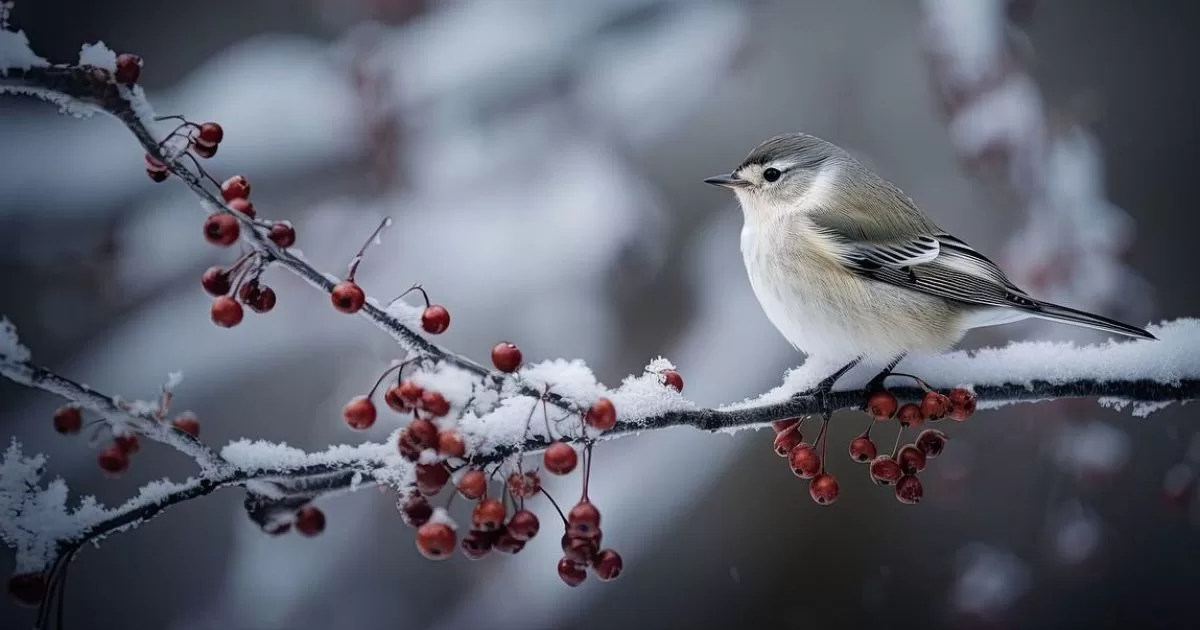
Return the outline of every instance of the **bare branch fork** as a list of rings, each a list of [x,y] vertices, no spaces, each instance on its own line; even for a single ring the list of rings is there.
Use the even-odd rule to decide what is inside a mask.
[[[368,297],[357,312],[396,341],[417,368],[407,376],[428,390],[446,391],[448,413],[439,414],[444,429],[459,434],[466,448],[456,456],[426,447],[417,458],[404,455],[405,428],[385,440],[309,453],[287,446],[241,440],[216,451],[165,419],[165,410],[148,403],[127,403],[33,364],[6,321],[0,320],[0,373],[14,382],[50,392],[100,416],[116,435],[129,433],[175,448],[196,460],[200,474],[185,481],[151,483],[123,505],[108,509],[88,501],[68,511],[65,484],[54,480],[43,490],[44,457],[24,455],[15,441],[0,463],[0,532],[17,553],[17,570],[30,574],[54,571],[83,545],[138,525],[174,505],[233,485],[247,489],[246,513],[268,532],[291,524],[298,509],[319,497],[378,483],[396,489],[403,501],[422,485],[421,466],[435,466],[441,471],[480,471],[514,464],[519,472],[521,455],[549,452],[560,442],[582,445],[586,472],[593,442],[650,430],[686,426],[712,432],[766,427],[773,422],[820,412],[817,398],[804,393],[826,374],[807,364],[789,375],[782,386],[747,402],[705,409],[683,398],[665,375],[675,368],[662,358],[651,362],[641,376],[628,376],[619,388],[605,388],[581,362],[550,361],[495,371],[429,341],[412,327],[418,312],[407,305],[383,307]],[[1155,328],[1162,342],[1131,342],[1092,346],[1015,344],[1007,348],[917,360],[906,366],[926,381],[888,390],[902,401],[920,401],[932,389],[970,385],[979,408],[1062,398],[1097,397],[1147,413],[1164,404],[1200,399],[1200,321],[1182,320]],[[17,92],[99,109],[122,121],[146,151],[194,191],[207,211],[235,217],[242,239],[265,264],[281,266],[327,294],[334,294],[338,281],[266,236],[269,224],[230,207],[183,158],[187,150],[166,150],[151,130],[154,120],[138,86],[118,83],[110,71],[90,66],[34,64],[21,68],[0,68],[0,93]],[[848,381],[826,399],[834,410],[864,409],[863,383]],[[603,427],[584,419],[605,398],[616,408],[615,421]],[[592,549],[589,561],[597,571],[602,553]],[[563,417],[550,418],[550,406]]]

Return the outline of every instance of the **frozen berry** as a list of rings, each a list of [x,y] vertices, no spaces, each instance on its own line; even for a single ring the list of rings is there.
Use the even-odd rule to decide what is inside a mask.
[[[433,515],[433,507],[423,495],[414,492],[407,497],[400,499],[397,503],[397,508],[401,515],[402,520],[411,527],[419,527],[427,523]]]
[[[910,444],[902,447],[897,455],[896,459],[902,470],[907,474],[915,474],[921,472],[925,467],[927,462],[925,453],[915,445]]]
[[[486,494],[488,478],[481,470],[468,470],[460,479],[457,485],[458,492],[465,498],[469,500],[476,500],[482,497]]]
[[[522,541],[527,541],[535,537],[538,533],[540,529],[540,523],[538,517],[532,511],[521,509],[513,513],[506,528],[509,533],[515,538]]]
[[[472,523],[475,528],[484,531],[494,531],[499,529],[504,525],[506,514],[506,510],[504,505],[500,500],[492,498],[486,498],[479,501],[476,505],[472,513]]]
[[[817,503],[821,505],[827,505],[832,503],[837,500],[839,493],[839,486],[835,476],[828,474],[819,474],[811,480],[809,488],[811,498]]]
[[[621,574],[623,567],[623,561],[620,555],[615,550],[609,549],[603,549],[596,554],[592,559],[592,568],[598,579],[605,582],[615,580]]]
[[[794,424],[778,432],[773,443],[773,448],[776,454],[781,457],[787,457],[794,448],[803,442],[803,435],[797,424]]]
[[[421,386],[410,380],[406,380],[399,383],[398,395],[405,401],[412,405],[416,405],[421,399],[424,391]]]
[[[205,238],[209,243],[220,246],[229,246],[238,240],[240,229],[237,219],[231,215],[222,212],[210,215],[205,221],[203,231]]]
[[[223,128],[217,122],[207,122],[200,125],[197,134],[194,139],[197,144],[207,146],[214,146],[220,143],[223,139]]]
[[[428,496],[433,496],[440,492],[450,478],[450,473],[444,463],[438,462],[437,463],[419,464],[416,467],[416,483],[418,491],[422,494]]]
[[[129,458],[125,451],[114,445],[101,450],[98,456],[98,463],[101,469],[110,474],[119,474],[126,471],[129,465]]]
[[[276,294],[273,289],[264,285],[255,292],[252,298],[247,303],[250,308],[257,313],[266,313],[270,311],[275,307],[277,300]]]
[[[209,159],[215,156],[218,151],[218,145],[204,145],[194,141],[190,148],[194,154],[199,157],[205,159]]]
[[[408,432],[406,427],[400,432],[397,445],[401,456],[406,460],[415,462],[419,460],[422,450],[416,443],[414,438]]]
[[[438,429],[430,420],[422,418],[418,418],[411,421],[407,428],[409,434],[418,448],[423,449],[432,448],[436,447],[438,440]]]
[[[522,354],[520,350],[516,345],[509,342],[502,342],[495,345],[491,352],[492,361],[497,370],[502,372],[511,373],[517,371],[522,362]]]
[[[820,472],[821,466],[821,459],[815,448],[808,444],[802,442],[789,452],[789,463],[794,474],[798,477],[806,479],[814,478]]]
[[[912,403],[902,405],[897,413],[897,418],[902,427],[917,427],[921,425],[925,419],[920,406]]]
[[[66,435],[78,433],[81,429],[83,423],[81,410],[77,407],[73,406],[64,406],[56,410],[53,416],[53,424],[54,428],[58,433]]]
[[[923,415],[933,421],[940,420],[946,416],[951,411],[952,407],[949,397],[935,391],[928,391],[923,395],[920,405],[920,409]]]
[[[199,438],[200,432],[200,424],[196,415],[191,412],[183,412],[176,416],[172,421],[172,426],[177,429],[192,436],[194,438]]]
[[[863,463],[869,462],[875,458],[877,454],[877,448],[873,441],[865,435],[861,435],[851,441],[849,448],[849,454],[851,459],[856,462]]]
[[[450,404],[440,392],[429,390],[423,392],[421,399],[421,407],[434,416],[439,417],[447,415],[450,410]]]
[[[249,198],[250,194],[250,184],[246,178],[240,175],[234,175],[223,182],[221,188],[222,198],[227,202],[231,201],[238,198]]]
[[[895,483],[900,479],[903,474],[899,464],[889,455],[883,455],[875,458],[870,465],[870,476],[874,482],[884,485],[890,485]]]
[[[361,395],[353,398],[346,404],[343,410],[343,416],[346,422],[351,428],[359,430],[369,429],[375,422],[377,415],[376,408],[372,401],[366,396]]]
[[[416,536],[416,544],[418,549],[423,556],[432,560],[440,560],[450,557],[455,546],[456,538],[455,532],[448,524],[440,522],[429,522],[419,527]]]
[[[47,594],[47,582],[45,576],[39,572],[31,572],[12,575],[8,582],[8,591],[11,597],[19,604],[26,607],[36,608],[43,602]]]
[[[956,388],[950,391],[949,397],[952,407],[950,417],[955,420],[961,422],[969,418],[975,411],[977,404],[976,396],[971,392],[962,388]]]
[[[440,454],[446,457],[461,458],[465,456],[466,452],[466,446],[464,441],[458,431],[452,429],[440,431],[438,435],[437,449]]]
[[[600,522],[601,516],[599,511],[589,500],[585,499],[575,505],[568,513],[568,530],[571,535],[576,537],[589,538],[598,535],[600,531]]]
[[[492,550],[494,534],[477,530],[472,530],[463,538],[460,544],[464,556],[472,560],[479,560],[486,556]]]
[[[915,442],[916,446],[924,452],[927,458],[935,458],[943,452],[947,441],[946,435],[942,432],[935,429],[926,429],[919,434]]]
[[[590,537],[583,537],[571,535],[570,533],[565,533],[561,539],[561,547],[566,557],[574,562],[586,565],[599,550],[600,536]]]
[[[399,396],[399,385],[393,385],[386,390],[384,396],[384,400],[389,408],[398,413],[406,413],[411,411],[410,405]]]
[[[496,551],[507,554],[515,554],[520,552],[525,546],[526,542],[518,539],[506,528],[493,533],[496,537],[493,543],[493,547]]]
[[[146,169],[146,173],[151,180],[156,183],[160,183],[168,179],[170,174],[169,171],[163,170],[159,171],[159,170]]]
[[[350,314],[356,313],[361,309],[365,302],[366,297],[364,292],[353,280],[346,280],[335,285],[331,292],[331,301],[335,309],[343,313]]]
[[[896,412],[898,407],[898,402],[895,396],[889,392],[884,390],[880,390],[872,393],[868,398],[866,409],[868,413],[878,421],[885,421],[891,418]]]
[[[570,445],[560,441],[556,441],[548,447],[543,456],[543,464],[546,470],[557,475],[564,475],[568,474],[574,470],[578,461],[578,456],[575,450]]]
[[[296,233],[294,228],[288,221],[274,222],[268,230],[268,238],[277,246],[285,249],[293,246],[296,241]]]
[[[677,370],[669,369],[660,373],[663,384],[672,388],[681,393],[683,391],[684,383],[681,375]]]
[[[294,525],[298,533],[308,537],[316,536],[324,531],[326,523],[326,518],[322,511],[314,506],[309,505],[305,505],[297,511]]]
[[[141,67],[143,62],[141,57],[133,54],[124,53],[117,56],[115,73],[114,77],[118,83],[129,85],[135,84],[139,79]]]
[[[610,400],[606,398],[600,398],[590,407],[586,413],[585,420],[588,425],[597,430],[604,431],[611,429],[616,425],[616,413],[615,408]]]
[[[256,217],[256,210],[252,202],[244,198],[236,198],[228,202],[228,207],[243,214],[252,219]]]
[[[434,304],[426,307],[423,312],[421,317],[422,327],[427,333],[434,334],[440,334],[446,331],[450,324],[450,316],[448,310],[443,306]]]
[[[222,295],[215,298],[212,304],[210,313],[212,321],[217,325],[222,327],[229,328],[235,326],[241,322],[244,316],[244,312],[242,307],[236,300],[226,295]]]
[[[903,475],[897,482],[895,488],[895,496],[901,503],[910,504],[914,504],[919,503],[923,496],[923,487],[918,477],[914,475]]]
[[[114,436],[114,445],[123,452],[127,454],[133,454],[140,451],[140,441],[134,433],[119,435]]]
[[[229,275],[221,266],[214,266],[209,268],[202,274],[201,281],[203,289],[208,293],[215,297],[227,295],[231,288],[231,284]]]
[[[565,557],[559,560],[557,567],[558,574],[563,582],[570,587],[576,587],[583,583],[586,579],[587,573],[583,565],[578,564]]]
[[[513,472],[509,477],[507,481],[508,489],[511,495],[517,498],[531,498],[541,491],[540,479],[536,472],[529,471],[523,473]]]

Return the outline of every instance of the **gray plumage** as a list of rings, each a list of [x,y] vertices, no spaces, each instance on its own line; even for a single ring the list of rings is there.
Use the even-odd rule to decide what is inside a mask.
[[[1014,285],[997,265],[962,241],[938,227],[895,185],[872,172],[836,145],[807,134],[788,134],[773,138],[756,147],[733,173],[705,181],[734,189],[746,216],[741,245],[752,285],[769,318],[794,345],[807,352],[827,354],[842,350],[853,356],[893,356],[913,351],[946,349],[972,328],[1037,317],[1135,337],[1154,339],[1147,331],[1108,318],[1039,300]]]

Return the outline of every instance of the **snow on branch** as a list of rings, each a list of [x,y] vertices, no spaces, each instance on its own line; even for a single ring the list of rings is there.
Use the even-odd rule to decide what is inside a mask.
[[[224,134],[216,123],[196,124],[178,117],[156,118],[136,83],[142,60],[86,45],[78,65],[51,65],[29,52],[22,35],[0,30],[0,91],[36,95],[73,112],[103,111],[123,123],[147,152],[147,173],[158,182],[175,175],[196,195],[207,215],[205,237],[214,245],[229,246],[240,239],[250,250],[229,267],[205,272],[203,287],[214,296],[212,321],[227,328],[240,323],[244,305],[261,314],[275,307],[274,291],[258,281],[263,269],[275,264],[329,295],[336,311],[359,315],[396,340],[403,354],[367,393],[348,402],[342,417],[352,429],[366,429],[379,421],[378,400],[392,410],[397,429],[383,442],[333,446],[317,453],[262,441],[238,440],[216,451],[199,440],[199,420],[182,414],[167,422],[171,391],[180,379],[172,375],[156,402],[127,402],[37,366],[6,319],[0,325],[0,373],[15,382],[60,396],[69,403],[55,415],[55,427],[64,434],[81,431],[83,411],[99,416],[98,427],[111,432],[115,444],[101,453],[100,466],[111,473],[123,471],[139,437],[174,448],[198,462],[197,475],[182,482],[152,482],[121,506],[105,508],[89,497],[69,508],[66,483],[57,479],[44,484],[45,457],[25,454],[15,440],[0,464],[0,536],[17,551],[18,573],[8,586],[20,599],[45,606],[60,591],[66,565],[82,545],[141,524],[173,505],[233,486],[246,489],[245,511],[263,530],[277,535],[293,527],[306,536],[321,532],[325,516],[311,503],[327,495],[379,484],[395,489],[403,520],[417,527],[417,547],[430,559],[446,558],[459,545],[454,523],[428,500],[449,484],[476,504],[469,533],[461,539],[463,553],[475,558],[493,548],[515,554],[538,532],[537,520],[523,500],[544,492],[535,473],[522,470],[523,455],[542,454],[542,468],[557,475],[574,471],[582,449],[583,492],[580,501],[562,516],[568,537],[558,575],[572,587],[584,580],[588,566],[601,579],[613,579],[622,569],[618,553],[598,548],[599,511],[586,496],[591,450],[595,442],[655,429],[684,426],[723,433],[775,425],[785,443],[791,439],[813,452],[807,463],[797,461],[796,451],[782,450],[800,477],[813,478],[812,497],[825,504],[837,498],[833,476],[806,472],[816,452],[778,422],[822,412],[823,404],[835,410],[866,409],[865,379],[852,373],[823,401],[808,393],[831,369],[810,362],[789,373],[780,387],[755,398],[718,408],[703,408],[682,396],[683,380],[672,364],[660,357],[613,389],[600,384],[583,361],[551,360],[527,364],[516,346],[501,342],[492,351],[493,370],[429,341],[449,326],[449,313],[418,287],[424,309],[398,300],[384,307],[354,282],[354,274],[379,229],[353,257],[343,278],[317,271],[294,247],[295,232],[288,222],[264,220],[249,201],[250,182],[240,175],[218,183],[198,162],[213,153]],[[882,421],[897,415],[903,428],[951,415],[961,421],[974,409],[1047,399],[1093,397],[1143,415],[1170,403],[1200,398],[1200,321],[1188,319],[1150,327],[1160,340],[1083,345],[1032,343],[911,360],[900,367],[921,377],[896,374],[890,401],[920,403],[874,412]],[[920,499],[915,472],[895,464],[897,496],[910,503]],[[489,475],[508,472],[501,500],[487,497]],[[169,118],[180,123],[161,140],[154,128]]]

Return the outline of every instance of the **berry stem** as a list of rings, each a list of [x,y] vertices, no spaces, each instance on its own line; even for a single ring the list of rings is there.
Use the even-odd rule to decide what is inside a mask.
[[[893,376],[912,379],[925,393],[934,389],[924,380],[912,374],[906,373],[892,372],[887,376]]]
[[[396,302],[402,299],[414,291],[419,291],[422,295],[426,308],[428,308],[431,304],[429,297],[425,289],[419,284],[415,284],[396,297],[389,301],[388,305],[389,307]]]
[[[582,495],[581,500],[588,501],[588,494],[593,451],[593,443],[589,441],[584,448],[584,463],[583,482]]]
[[[822,425],[816,440],[821,449],[821,474],[824,474],[827,456],[826,457],[828,440],[826,434],[830,418],[827,413],[823,418]]]
[[[900,426],[898,431],[896,437],[892,452],[892,457],[894,458],[898,451],[898,447],[900,443],[903,434],[905,430],[905,426]]]
[[[348,268],[347,281],[353,281],[358,267],[371,244],[377,241],[383,229],[391,225],[392,221],[391,217],[385,217],[376,228],[364,243],[352,259]]]
[[[410,359],[400,363],[390,366],[381,373],[373,387],[368,392],[367,397],[370,398],[374,396],[378,388],[383,382],[386,377],[390,374],[398,371],[402,374],[404,368],[411,364],[416,360]]]
[[[567,526],[568,520],[557,502],[543,486],[540,491],[551,503],[562,520],[565,528]]]

